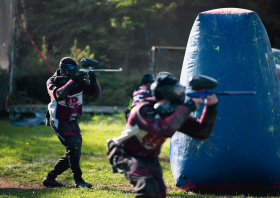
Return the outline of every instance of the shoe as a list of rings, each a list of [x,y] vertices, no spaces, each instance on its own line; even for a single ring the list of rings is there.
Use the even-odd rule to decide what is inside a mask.
[[[60,187],[65,186],[65,185],[61,183],[56,181],[57,180],[52,180],[45,178],[44,177],[43,184],[44,186],[49,187]]]
[[[75,186],[76,188],[83,187],[91,188],[92,186],[92,184],[86,182],[82,179],[75,181]]]

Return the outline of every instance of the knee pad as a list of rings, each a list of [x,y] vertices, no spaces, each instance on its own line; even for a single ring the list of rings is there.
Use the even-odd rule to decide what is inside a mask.
[[[143,197],[148,198],[158,198],[160,194],[159,187],[159,186],[156,180],[152,177],[143,177],[145,178],[140,178],[137,180],[136,189],[135,189],[137,193],[137,198]]]

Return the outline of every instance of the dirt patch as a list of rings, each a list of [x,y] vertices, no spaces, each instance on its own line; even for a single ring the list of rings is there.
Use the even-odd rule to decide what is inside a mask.
[[[7,178],[1,178],[0,176],[0,192],[4,192],[17,190],[19,191],[22,190],[26,191],[27,190],[34,190],[46,188],[42,185],[35,184],[29,185],[24,185],[20,184],[17,182]]]

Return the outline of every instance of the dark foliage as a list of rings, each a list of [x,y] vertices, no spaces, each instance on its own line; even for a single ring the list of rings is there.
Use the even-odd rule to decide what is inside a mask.
[[[59,61],[62,57],[71,55],[70,49],[77,38],[77,47],[83,49],[88,45],[96,60],[100,62],[100,68],[117,68],[121,67],[125,70],[121,73],[99,73],[97,78],[100,82],[103,92],[97,99],[85,98],[85,102],[89,104],[108,105],[127,105],[134,89],[140,82],[140,78],[144,73],[152,72],[151,55],[150,51],[152,46],[175,46],[186,47],[190,30],[197,15],[203,11],[225,7],[233,7],[253,10],[257,12],[268,32],[272,47],[280,49],[280,11],[279,0],[171,0],[117,0],[80,0],[76,1],[62,0],[25,0],[25,5],[17,4],[17,17],[25,13],[27,21],[27,30],[42,51],[42,38],[45,37],[47,48],[47,59],[54,70],[58,68]],[[17,90],[14,94],[20,93],[30,98],[31,103],[47,103],[49,100],[46,94],[45,83],[50,73],[27,39],[22,32],[17,39],[17,76],[15,83]],[[167,70],[179,78],[184,55],[175,53],[167,53],[160,56],[158,64],[159,70]],[[11,103],[18,103],[18,100],[12,100]]]

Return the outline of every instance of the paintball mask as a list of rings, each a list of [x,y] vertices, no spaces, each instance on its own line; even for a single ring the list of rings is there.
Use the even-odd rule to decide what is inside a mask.
[[[74,66],[74,64],[67,64],[60,62],[59,66],[61,70],[61,72],[65,74],[69,77],[70,77],[70,78],[75,76],[76,74],[76,72],[78,68],[79,64],[77,62]]]
[[[155,80],[155,79],[154,75],[153,75],[149,73],[145,73],[141,78],[141,85],[144,84],[150,84],[154,82]]]
[[[185,87],[181,85],[177,79],[169,75],[159,75],[156,80],[151,86],[152,93],[158,101],[164,99],[168,101],[173,104],[183,104],[185,99]]]

